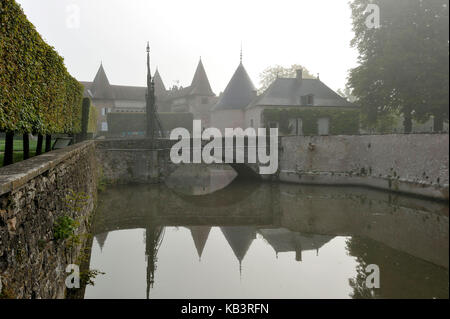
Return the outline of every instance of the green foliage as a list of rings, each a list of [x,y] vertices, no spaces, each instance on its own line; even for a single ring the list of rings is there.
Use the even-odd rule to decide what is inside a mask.
[[[97,133],[98,128],[97,124],[98,118],[97,111],[94,105],[91,104],[89,112],[89,116],[88,129],[88,133]]]
[[[44,41],[31,22],[29,22],[20,6],[13,0],[1,0],[0,5],[0,131],[10,131],[26,133],[52,134],[57,133],[75,133],[80,131],[81,109],[81,103],[83,92],[83,86],[68,73],[62,57],[50,46]]]
[[[72,190],[68,190],[68,195],[66,195],[65,201],[66,205],[72,212],[77,213],[81,212],[82,210],[86,205],[89,198],[89,196],[83,192],[76,192]]]
[[[358,103],[363,109],[369,122],[373,127],[377,127],[377,117],[391,113],[402,113],[405,117],[405,131],[410,132],[413,118],[421,123],[433,115],[439,124],[449,115],[449,0],[426,1],[416,0],[352,0],[351,5],[355,36],[351,44],[358,49],[360,65],[350,71],[349,85],[353,89],[352,93],[358,98]],[[369,29],[366,25],[366,19],[369,13],[364,13],[369,3],[379,5],[381,16],[381,27]]]
[[[302,66],[297,64],[295,64],[289,67],[284,67],[279,65],[271,66],[265,69],[260,75],[260,86],[259,93],[263,92],[278,78],[296,78],[296,70],[303,69],[303,78],[315,78],[310,72],[309,70]]]
[[[98,192],[104,192],[106,189],[107,184],[108,186],[108,182],[104,175],[102,167],[100,166],[98,170],[97,177],[97,188]]]
[[[285,135],[289,134],[289,119],[294,119],[301,118],[303,127],[303,135],[318,135],[318,125],[317,123],[319,118],[328,117],[330,120],[330,134],[333,135],[345,134],[350,135],[359,133],[359,118],[360,112],[356,109],[348,109],[338,108],[334,109],[316,108],[288,108],[284,109],[268,109],[264,110],[263,115],[265,126],[268,127],[268,123],[272,121],[278,122],[280,133]]]
[[[101,271],[94,269],[93,270],[81,271],[80,272],[80,284],[83,286],[89,285],[93,286],[95,285],[94,281],[97,276],[100,275],[104,275],[105,273]]]
[[[12,289],[5,284],[1,284],[0,287],[1,287],[0,292],[0,300],[3,299],[16,299],[16,297],[13,292]],[[0,279],[1,281],[1,276]]]
[[[62,216],[57,219],[57,220],[54,225],[53,230],[55,240],[62,240],[67,239],[73,236],[77,227],[78,227],[78,222],[68,216]]]
[[[109,132],[110,134],[121,135],[126,135],[132,133],[139,133],[144,134],[146,130],[146,113],[128,113],[118,112],[116,113],[108,113],[107,117]],[[181,113],[158,113],[163,127],[164,131],[170,131],[175,128],[180,127],[186,128],[190,131],[192,131],[193,119],[192,113]]]
[[[53,231],[54,233],[54,237],[56,240],[63,239],[70,239],[71,245],[77,244],[80,241],[79,236],[75,235],[75,231],[80,225],[79,221],[75,220],[69,216],[65,215],[58,218],[54,225]],[[72,190],[69,190],[65,198],[65,203],[67,208],[73,213],[77,215],[81,212],[86,205],[89,198],[90,197],[83,192],[76,192]]]

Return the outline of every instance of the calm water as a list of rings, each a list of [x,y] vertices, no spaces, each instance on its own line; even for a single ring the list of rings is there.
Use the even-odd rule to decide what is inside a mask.
[[[99,209],[95,219],[90,267],[106,273],[95,278],[95,286],[86,287],[85,298],[449,298],[448,248],[448,206],[432,202],[358,188],[319,187],[239,181],[231,169],[192,166],[179,168],[164,185],[131,185],[110,187],[100,195]],[[380,270],[380,289],[368,289],[365,283],[365,269],[368,264],[377,264]]]

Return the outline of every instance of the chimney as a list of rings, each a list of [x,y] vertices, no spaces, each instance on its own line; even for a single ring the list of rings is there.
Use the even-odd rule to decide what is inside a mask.
[[[297,71],[296,69],[296,78],[298,82],[301,82],[303,78],[303,71],[302,69],[298,69]]]

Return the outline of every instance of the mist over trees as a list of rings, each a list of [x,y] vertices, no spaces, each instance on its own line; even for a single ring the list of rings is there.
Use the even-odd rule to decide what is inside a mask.
[[[448,120],[449,112],[449,0],[424,1],[420,0],[353,0],[350,4],[352,11],[354,38],[351,44],[359,50],[359,66],[350,71],[348,84],[362,109],[368,127],[376,125],[377,121],[394,113],[398,113],[404,116],[404,132],[412,132],[412,119],[422,122],[434,116],[434,131],[442,131],[444,121]],[[368,4],[376,4],[380,9],[380,28],[370,28],[365,24],[370,12],[366,12]]]
[[[278,65],[271,66],[265,69],[260,75],[260,87],[258,91],[259,94],[264,92],[277,78],[295,78],[297,70],[302,69],[303,71],[303,78],[315,78],[309,70],[303,66],[298,64],[294,64],[289,67],[285,67]]]

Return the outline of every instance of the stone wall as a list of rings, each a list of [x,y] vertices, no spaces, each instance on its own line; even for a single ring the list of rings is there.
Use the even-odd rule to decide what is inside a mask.
[[[100,180],[108,184],[148,183],[159,183],[164,175],[170,163],[169,153],[171,147],[175,142],[168,140],[160,140],[155,147],[151,147],[150,143],[148,139],[109,139],[107,140],[96,140],[96,156],[99,166],[100,176]]]
[[[264,180],[290,182],[305,184],[367,186],[392,191],[449,201],[449,183],[448,178],[449,168],[449,134],[395,134],[390,135],[304,136],[296,136],[280,137],[279,148],[279,174],[261,176]],[[171,146],[177,141],[159,140],[155,150],[151,150],[147,139],[110,139],[112,140],[96,140],[97,157],[104,179],[109,182],[122,184],[138,182],[149,183],[159,183],[180,165],[172,164],[169,157]],[[244,172],[259,172],[258,164],[247,164],[231,165],[239,171],[239,167]]]
[[[282,137],[281,142],[281,150],[279,156],[279,180],[304,184],[321,184],[344,185],[367,186],[399,192],[445,200],[449,200],[449,134],[397,134],[393,135],[330,136],[302,136]]]
[[[95,153],[95,142],[88,141],[55,151],[0,169],[0,275],[3,286],[3,297],[16,298],[65,298],[65,279],[68,274],[64,272],[68,264],[79,264],[84,252],[83,245],[89,238],[90,217],[95,208],[97,183]],[[71,240],[54,240],[54,225],[58,218],[63,216],[69,216],[80,223],[75,233],[80,242],[75,243]],[[72,193],[79,198],[75,203],[68,203],[67,196]]]

